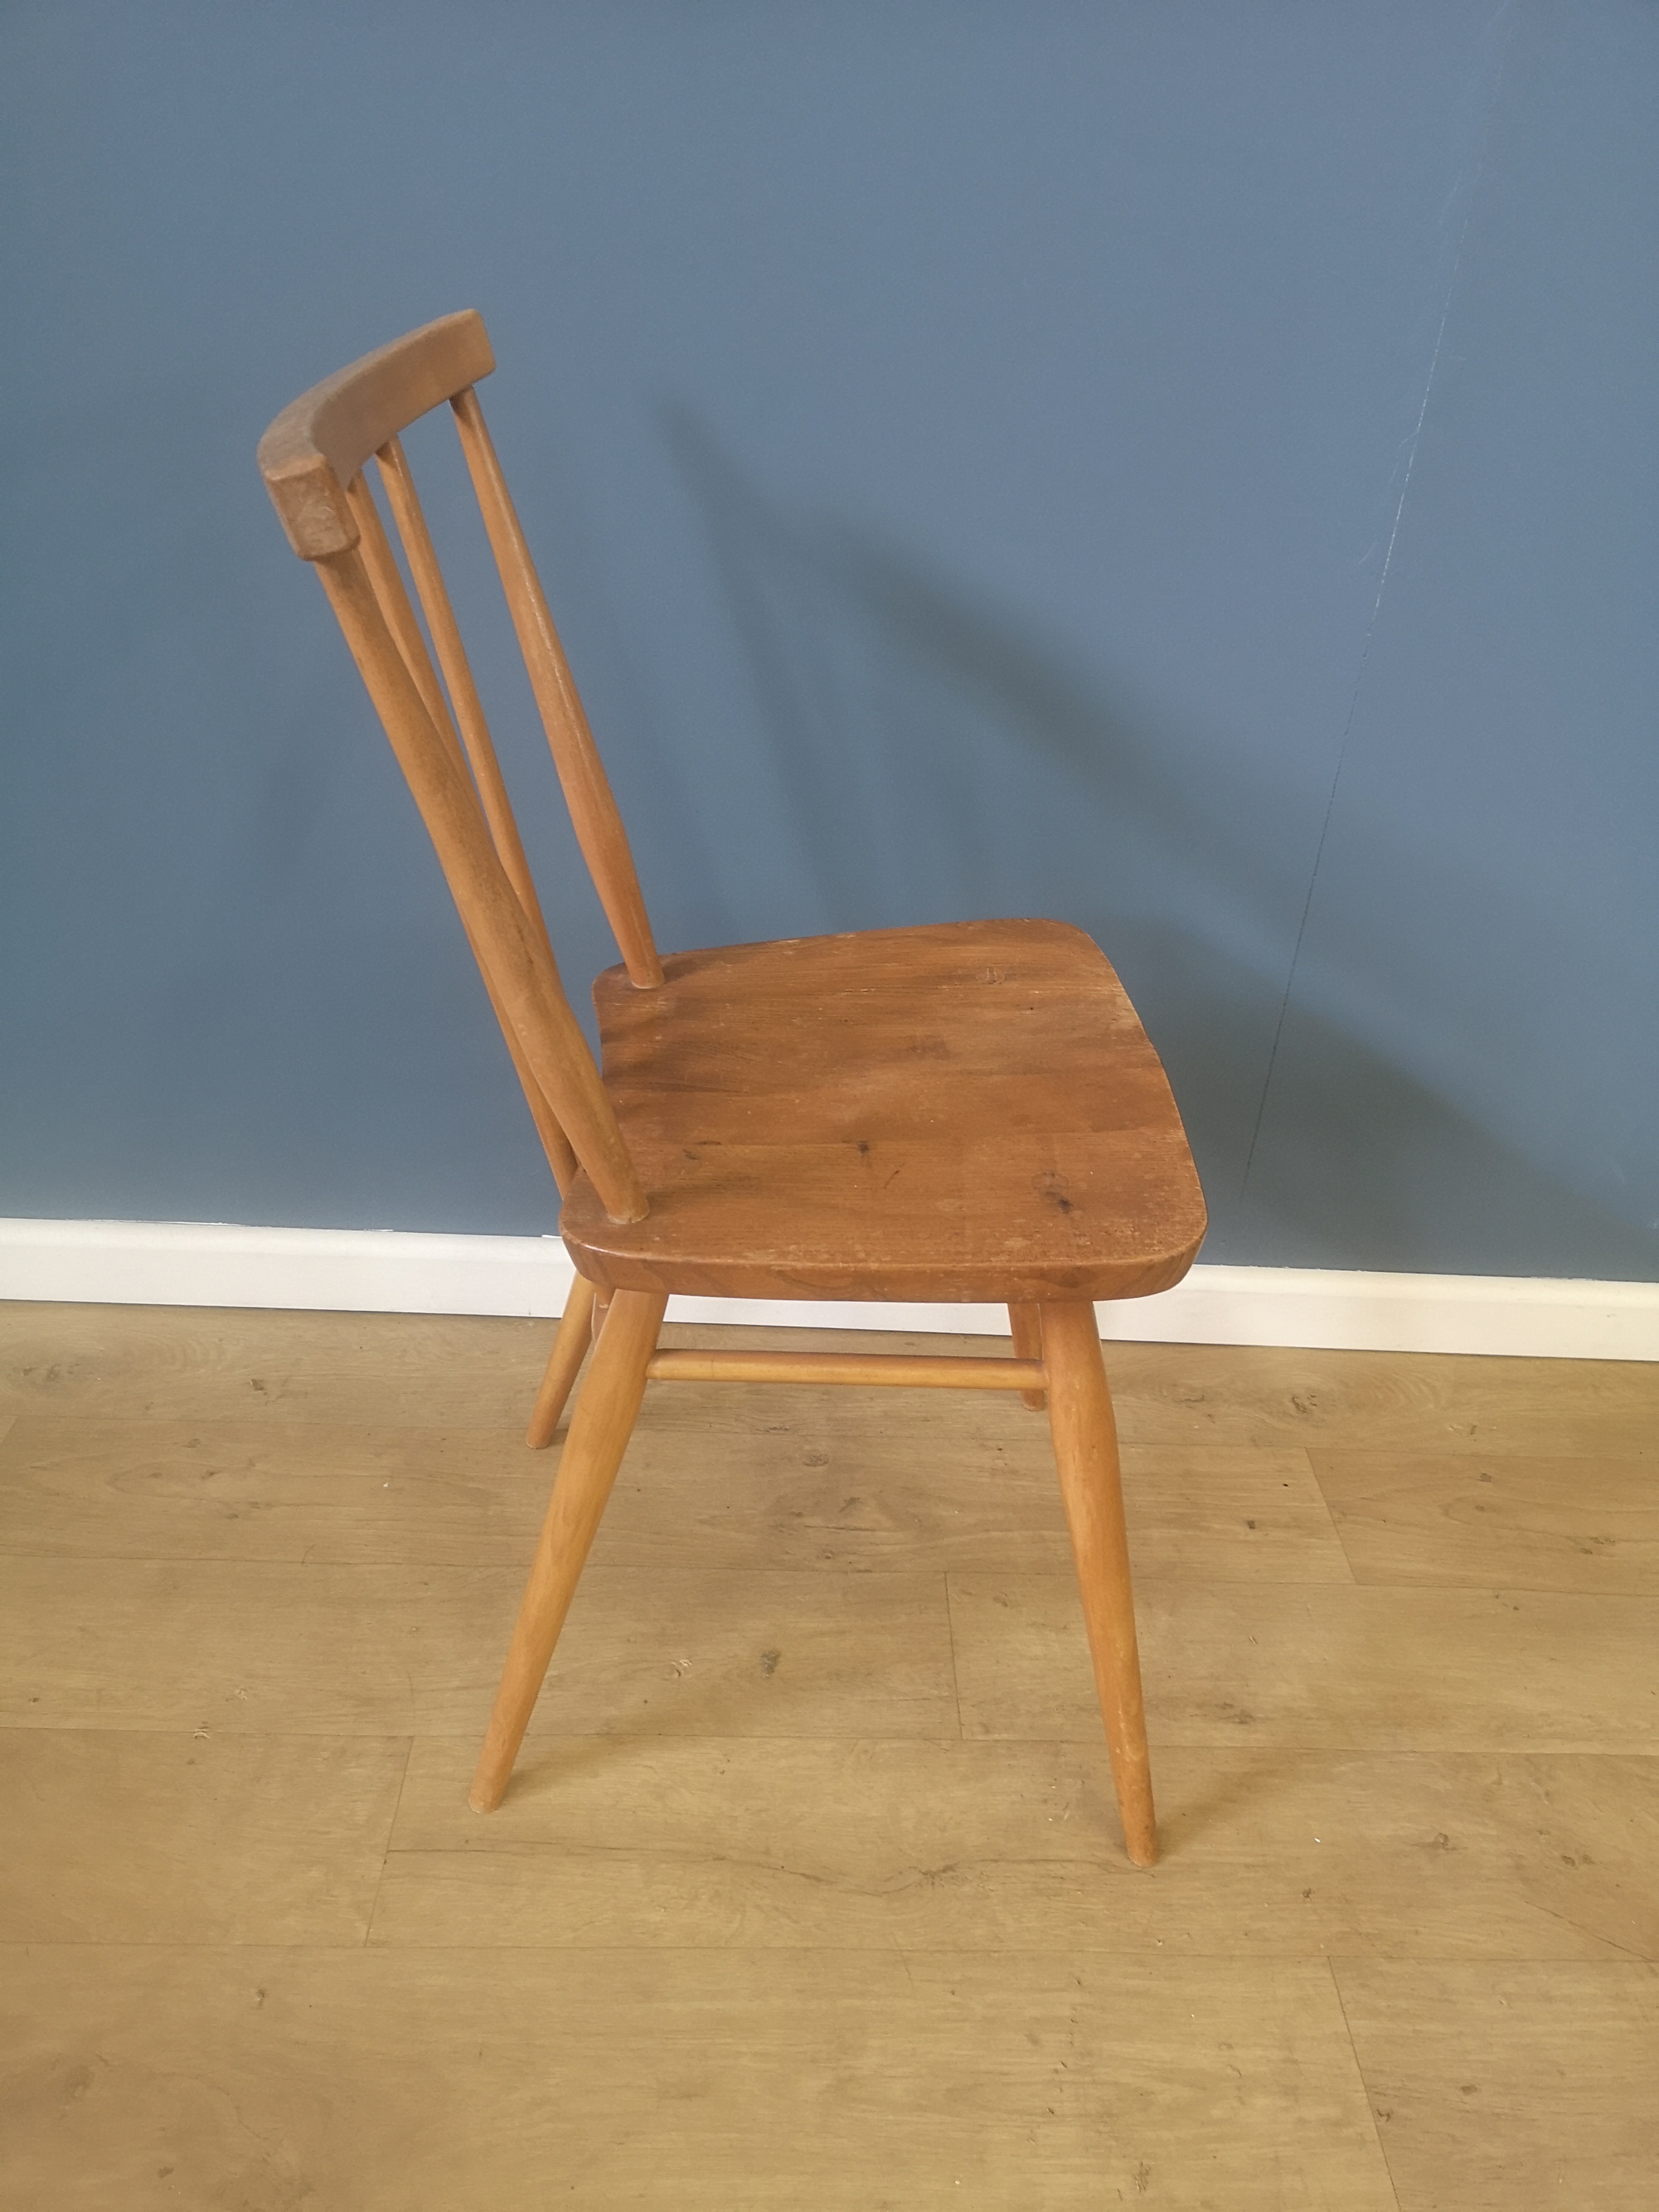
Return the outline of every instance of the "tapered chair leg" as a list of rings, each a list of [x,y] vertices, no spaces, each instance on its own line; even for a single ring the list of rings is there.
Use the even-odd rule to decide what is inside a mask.
[[[1042,1356],[1042,1306],[1033,1303],[1011,1303],[1008,1307],[1015,1355],[1021,1359],[1041,1359]],[[1046,1394],[1037,1389],[1020,1392],[1021,1403],[1030,1411],[1042,1412],[1047,1404]]]
[[[647,1364],[656,1344],[667,1300],[657,1292],[617,1291],[585,1386],[575,1407],[470,1796],[472,1809],[487,1813],[499,1805],[644,1395]]]
[[[1138,1867],[1154,1864],[1158,1850],[1115,1423],[1093,1307],[1085,1302],[1044,1304],[1042,1330],[1051,1428],[1127,1855]]]
[[[592,1283],[577,1275],[571,1286],[526,1432],[526,1443],[532,1449],[543,1449],[550,1443],[591,1342],[594,1291]]]

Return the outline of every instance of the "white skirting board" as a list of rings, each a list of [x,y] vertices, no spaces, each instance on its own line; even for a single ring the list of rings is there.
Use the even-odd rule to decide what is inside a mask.
[[[557,1238],[168,1224],[11,1219],[0,1219],[0,1299],[81,1303],[545,1316],[561,1312],[573,1269]],[[1659,1283],[1409,1274],[1199,1265],[1177,1288],[1150,1297],[1098,1307],[1103,1337],[1134,1340],[1659,1361]],[[673,1299],[670,1320],[808,1328],[1006,1334],[1006,1311],[997,1307]]]

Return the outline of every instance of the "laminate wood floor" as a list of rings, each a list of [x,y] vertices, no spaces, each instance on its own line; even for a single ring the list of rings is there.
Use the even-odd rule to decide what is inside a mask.
[[[1002,1395],[653,1386],[504,1808],[480,1820],[464,1798],[554,1461],[520,1443],[550,1325],[473,1320],[5,1306],[0,1319],[0,2207],[304,2212],[544,2208],[1178,2208],[1180,2212],[1651,2212],[1659,2191],[1659,1368],[1127,1345],[1107,1349],[1121,1426],[1164,1859],[1142,1874],[1123,1859],[1044,1423]]]

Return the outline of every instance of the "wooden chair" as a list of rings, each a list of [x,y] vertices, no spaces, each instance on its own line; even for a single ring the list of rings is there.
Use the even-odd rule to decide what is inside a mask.
[[[260,441],[259,468],[295,551],[315,566],[433,840],[562,1195],[562,1232],[578,1272],[530,1424],[530,1443],[548,1443],[594,1337],[470,1799],[481,1813],[499,1803],[648,1381],[757,1381],[1012,1389],[1048,1415],[1128,1856],[1150,1865],[1156,1843],[1115,1427],[1092,1302],[1159,1291],[1186,1273],[1206,1224],[1197,1178],[1164,1074],[1111,967],[1080,931],[1050,921],[977,921],[658,955],[625,836],[474,391],[495,364],[482,319],[469,311],[435,322],[356,362],[294,402]],[[595,983],[603,1077],[568,1004],[463,646],[398,434],[444,402],[453,412],[570,815],[623,957]],[[745,1298],[996,1302],[1008,1304],[1016,1356],[977,1358],[658,1349],[666,1299],[676,1291]],[[435,653],[435,669],[363,471],[374,456]]]

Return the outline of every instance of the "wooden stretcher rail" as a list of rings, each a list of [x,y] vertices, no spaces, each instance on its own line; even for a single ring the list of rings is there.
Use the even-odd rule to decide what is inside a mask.
[[[700,1382],[756,1382],[1040,1391],[1047,1387],[1047,1376],[1042,1361],[1014,1358],[892,1354],[857,1354],[662,1350],[653,1353],[646,1369],[648,1379]]]

